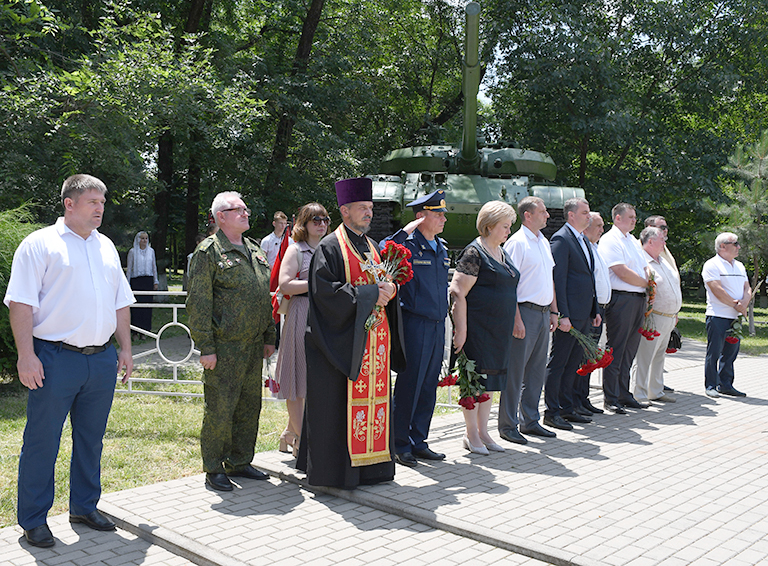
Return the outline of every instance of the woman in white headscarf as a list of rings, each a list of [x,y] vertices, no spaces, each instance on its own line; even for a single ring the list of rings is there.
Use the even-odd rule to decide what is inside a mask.
[[[150,291],[158,289],[158,276],[156,264],[155,252],[149,244],[149,237],[147,232],[141,231],[135,235],[133,246],[128,252],[127,261],[127,277],[132,289],[136,291]],[[152,308],[131,308],[131,325],[150,331],[152,324]],[[140,295],[136,297],[138,303],[152,303],[154,298],[150,295]]]

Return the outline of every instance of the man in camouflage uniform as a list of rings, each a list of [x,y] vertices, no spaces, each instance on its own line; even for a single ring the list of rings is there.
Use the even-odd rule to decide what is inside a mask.
[[[271,356],[274,351],[275,329],[272,317],[269,290],[270,269],[264,252],[251,240],[241,235],[249,228],[250,212],[237,192],[224,192],[215,196],[211,209],[219,230],[200,244],[192,257],[190,282],[186,306],[191,334],[201,353],[200,361],[204,369],[205,410],[201,432],[201,450],[207,485],[219,491],[231,491],[233,487],[228,476],[267,479],[268,475],[253,468],[250,463],[254,455],[261,405],[262,383],[262,359]]]

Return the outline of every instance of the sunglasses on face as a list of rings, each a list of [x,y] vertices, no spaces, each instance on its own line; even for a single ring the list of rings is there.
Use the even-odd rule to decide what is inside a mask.
[[[317,225],[329,225],[331,221],[330,217],[313,216],[312,221]]]

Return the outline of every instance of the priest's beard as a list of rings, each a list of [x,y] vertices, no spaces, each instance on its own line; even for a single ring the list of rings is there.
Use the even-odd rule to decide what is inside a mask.
[[[357,225],[350,222],[348,226],[354,230],[354,231],[363,235],[368,233],[370,230],[370,223],[366,225]]]

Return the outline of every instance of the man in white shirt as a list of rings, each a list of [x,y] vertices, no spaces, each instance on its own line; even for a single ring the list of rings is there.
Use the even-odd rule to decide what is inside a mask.
[[[603,386],[605,409],[612,414],[626,414],[625,407],[638,409],[647,408],[647,404],[637,403],[629,389],[630,371],[641,337],[637,330],[641,328],[646,305],[646,290],[648,283],[646,260],[641,256],[642,251],[631,233],[635,226],[637,217],[634,207],[627,203],[619,203],[612,208],[613,227],[601,239],[599,245],[600,253],[608,266],[612,290],[612,297],[607,309],[605,318],[608,347],[613,349],[614,361],[603,370]]]
[[[654,277],[656,284],[656,293],[652,311],[649,315],[658,335],[653,340],[641,339],[632,372],[635,379],[634,396],[638,402],[658,401],[667,403],[676,401],[672,394],[665,394],[663,378],[665,356],[670,334],[677,323],[677,316],[682,304],[682,296],[678,272],[661,255],[665,247],[666,238],[663,231],[655,227],[647,227],[640,233],[640,239],[647,264]]]
[[[280,247],[280,243],[288,223],[287,217],[285,213],[281,211],[275,211],[272,224],[275,230],[263,238],[259,245],[266,254],[270,269],[274,266]],[[289,237],[288,245],[291,245],[295,242]]]
[[[526,440],[520,433],[552,438],[556,434],[540,425],[538,407],[544,382],[550,333],[554,331],[558,323],[558,315],[553,280],[554,262],[548,241],[540,231],[546,226],[549,215],[543,200],[537,197],[524,197],[518,205],[518,214],[523,225],[503,246],[520,272],[520,281],[517,288],[518,305],[510,348],[510,363],[508,368],[506,389],[501,393],[498,427],[501,438],[519,444],[527,444]],[[571,425],[566,422],[560,428],[571,429]]]
[[[609,269],[599,252],[597,244],[604,232],[604,222],[600,214],[592,211],[590,215],[590,223],[583,233],[589,242],[594,260],[595,291],[598,303],[598,312],[604,320],[607,308],[612,296],[612,292],[610,282]],[[594,406],[589,399],[589,391],[590,373],[577,383],[576,396],[581,402],[582,406],[592,413],[603,413],[604,411]],[[602,324],[590,328],[592,336],[599,342],[602,332]]]
[[[88,175],[74,175],[64,181],[61,192],[64,215],[54,225],[29,234],[15,252],[7,292],[3,301],[10,308],[10,321],[18,352],[17,367],[21,383],[28,388],[27,420],[19,463],[18,496],[18,520],[32,546],[52,547],[55,543],[46,518],[54,499],[54,469],[63,425],[69,413],[73,439],[70,472],[70,523],[83,523],[96,530],[115,530],[115,524],[95,510],[101,493],[100,468],[102,441],[111,407],[118,369],[125,368],[124,383],[132,372],[129,305],[135,302],[113,243],[97,231],[103,219],[106,187],[99,179]],[[121,348],[119,356],[111,342],[113,332]]]
[[[706,287],[707,306],[706,310],[707,348],[705,360],[705,380],[706,394],[711,397],[718,397],[722,394],[742,397],[746,395],[733,387],[734,374],[733,363],[740,349],[740,342],[731,343],[726,340],[727,333],[739,315],[745,316],[751,297],[751,291],[744,265],[736,259],[740,250],[737,234],[725,232],[718,235],[715,241],[716,255],[705,263],[702,270],[702,277]]]

